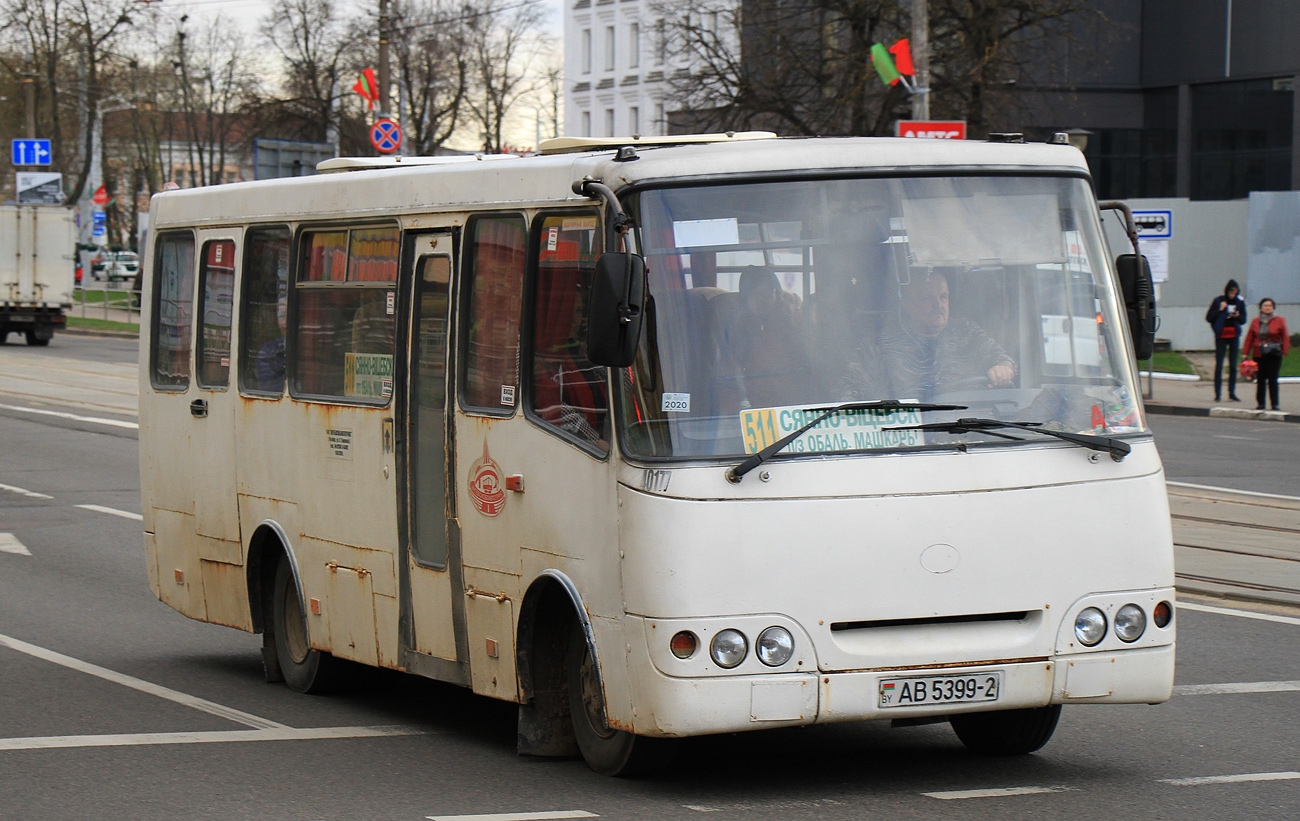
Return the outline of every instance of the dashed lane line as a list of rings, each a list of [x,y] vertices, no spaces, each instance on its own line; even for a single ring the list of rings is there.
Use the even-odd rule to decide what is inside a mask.
[[[1289,692],[1300,691],[1300,681],[1264,681],[1262,682],[1251,682],[1187,685],[1175,685],[1173,689],[1174,695],[1184,696],[1192,695],[1233,694],[1274,692]]]
[[[1300,618],[1294,617],[1213,606],[1180,601],[1176,606],[1177,608],[1220,615],[1227,615],[1277,623],[1300,626]]]
[[[1167,486],[1179,488],[1220,492],[1252,497],[1300,501],[1300,497],[1288,495],[1248,491],[1232,488],[1205,485],[1175,481],[1166,481]]]
[[[0,633],[0,645],[81,672],[91,675],[204,712],[261,730],[285,730],[292,729],[286,725],[121,673],[4,635]]]
[[[1255,773],[1174,779],[1159,779],[1159,782],[1176,786],[1197,786],[1213,784],[1274,781],[1300,779],[1300,772],[1275,772],[1273,773]]]
[[[505,813],[466,815],[442,816],[426,816],[431,821],[549,821],[563,819],[588,818],[599,818],[597,814],[581,810],[570,810],[566,811],[548,811],[528,813]]]
[[[120,517],[140,521],[144,520],[142,514],[132,512],[104,506],[89,504],[79,504],[74,507],[95,512],[103,513]]]
[[[1078,790],[1073,787],[1059,785],[1057,786],[1031,786],[987,789],[943,791],[922,793],[923,796],[944,800],[953,800],[979,798],[993,798],[1058,793]]]
[[[53,497],[48,495],[28,490],[24,488],[4,484],[0,484],[0,490],[20,495],[28,498],[43,499],[52,499]]]
[[[4,404],[0,404],[0,409],[53,417],[76,421],[135,430],[139,430],[139,423],[98,417],[91,417],[63,412]]]
[[[0,739],[0,752],[21,750],[185,744],[315,740],[421,735],[429,733],[412,727],[394,726],[342,726],[302,729],[283,727],[279,728],[221,731],[151,733],[26,737]]]
[[[28,556],[32,556],[31,552],[11,533],[0,532],[0,552]]]

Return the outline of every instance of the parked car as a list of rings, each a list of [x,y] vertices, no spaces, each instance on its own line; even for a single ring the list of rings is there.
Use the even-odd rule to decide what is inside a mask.
[[[139,259],[137,253],[129,251],[107,251],[92,260],[91,273],[93,279],[102,281],[115,282],[127,280],[134,280],[139,270]]]

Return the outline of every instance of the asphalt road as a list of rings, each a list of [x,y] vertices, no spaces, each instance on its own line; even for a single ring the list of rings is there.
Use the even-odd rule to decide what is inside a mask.
[[[866,819],[1135,818],[1296,819],[1300,808],[1300,610],[1187,599],[1180,603],[1177,696],[1160,706],[1076,706],[1065,710],[1054,740],[1038,754],[1009,760],[968,755],[946,725],[891,729],[881,724],[850,724],[696,739],[685,744],[676,768],[654,779],[626,781],[596,777],[579,762],[520,759],[514,754],[514,709],[451,686],[400,676],[369,683],[353,693],[308,697],[262,682],[257,637],[186,619],[155,600],[147,588],[140,531],[136,444],[129,413],[101,414],[73,404],[57,405],[62,416],[30,412],[22,399],[0,395],[0,521],[0,819],[283,819],[287,821],[382,821],[501,814],[519,818],[696,819]],[[1286,458],[1298,455],[1288,425],[1154,418],[1171,477],[1250,490],[1284,479]],[[48,349],[30,349],[32,357],[134,359],[132,345],[62,336]],[[1224,430],[1249,439],[1217,439]],[[0,357],[24,355],[7,346]]]

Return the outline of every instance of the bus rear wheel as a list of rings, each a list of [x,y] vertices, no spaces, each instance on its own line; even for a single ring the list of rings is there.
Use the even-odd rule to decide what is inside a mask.
[[[288,560],[283,557],[277,568],[273,582],[272,613],[276,655],[286,684],[294,691],[304,693],[321,693],[329,691],[335,683],[337,662],[329,654],[311,648],[308,642],[305,614]]]
[[[34,331],[26,331],[25,334],[27,346],[48,346],[50,341],[50,337],[41,337]]]
[[[1057,725],[1061,710],[1061,705],[1050,705],[1042,708],[1030,708],[991,712],[961,714],[950,717],[949,721],[958,737],[970,751],[987,755],[1025,755],[1041,749],[1051,738]]]
[[[570,637],[566,662],[569,711],[578,748],[589,767],[600,775],[629,776],[648,774],[661,771],[671,764],[676,748],[675,740],[650,738],[611,728],[606,724],[603,698],[590,649],[580,625],[575,624]]]

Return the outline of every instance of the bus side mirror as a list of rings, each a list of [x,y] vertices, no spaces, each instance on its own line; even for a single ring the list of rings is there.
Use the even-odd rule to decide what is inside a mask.
[[[593,364],[617,368],[633,365],[642,330],[645,304],[645,261],[640,256],[628,253],[604,253],[598,259],[588,302],[587,357]]]
[[[1149,264],[1145,256],[1134,254],[1123,254],[1116,258],[1116,268],[1125,304],[1137,360],[1147,360],[1152,356],[1157,325],[1156,306]]]

